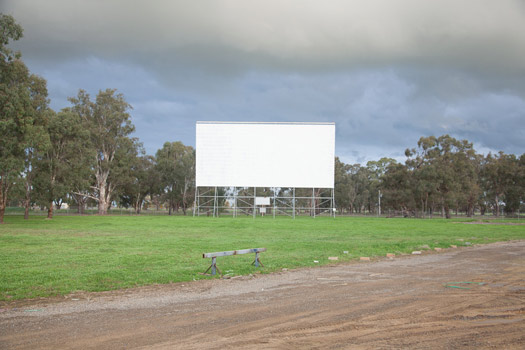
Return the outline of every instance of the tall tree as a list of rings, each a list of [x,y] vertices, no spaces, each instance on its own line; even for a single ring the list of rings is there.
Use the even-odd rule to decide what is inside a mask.
[[[437,138],[433,136],[420,138],[418,142],[418,149],[407,149],[405,153],[408,156],[407,163],[411,168],[420,170],[426,168],[432,170],[427,172],[419,171],[419,175],[427,175],[415,179],[419,181],[423,180],[431,183],[424,186],[424,191],[435,190],[440,198],[444,214],[447,218],[451,218],[450,210],[453,206],[457,206],[457,201],[458,195],[465,193],[467,187],[477,180],[475,176],[475,167],[474,163],[476,155],[471,143],[465,140],[458,140],[448,135],[444,135]]]
[[[501,203],[505,203],[505,208],[507,212],[512,212],[518,208],[519,198],[523,194],[520,190],[519,184],[520,180],[519,162],[515,155],[511,155],[500,152],[496,156],[490,153],[485,157],[482,169],[482,185],[487,194],[494,209],[494,213],[498,218],[501,211],[500,207]]]
[[[155,160],[153,156],[141,155],[134,159],[129,170],[129,176],[126,177],[127,180],[124,184],[120,196],[121,203],[126,206],[132,206],[137,214],[140,214],[141,210],[148,195],[151,195],[157,192],[156,190],[160,181],[160,178],[155,168]]]
[[[23,180],[25,192],[24,205],[25,210],[23,218],[28,219],[30,206],[32,202],[33,182],[36,175],[40,170],[38,167],[39,160],[43,157],[46,149],[50,147],[50,141],[47,127],[52,111],[48,108],[49,101],[47,97],[47,92],[46,81],[42,78],[32,74],[29,78],[29,84],[32,112],[32,122],[26,130],[25,136],[25,154],[23,176]]]
[[[94,171],[95,181],[93,187],[94,193],[90,196],[98,202],[98,212],[101,216],[107,213],[117,186],[117,182],[115,178],[111,181],[110,173],[118,171],[118,161],[116,157],[118,150],[128,146],[130,141],[129,136],[135,129],[128,111],[132,108],[125,100],[122,94],[117,94],[115,89],[108,89],[98,93],[95,101],[91,101],[89,95],[84,90],[80,90],[76,98],[69,99],[73,105],[72,109],[81,117],[83,126],[90,132],[91,143],[96,151],[96,162]]]
[[[137,194],[130,184],[139,181],[138,178],[142,179],[141,168],[141,158],[144,157],[145,152],[141,143],[140,144],[136,138],[127,138],[119,147],[115,155],[115,163],[113,167],[113,170],[108,178],[108,185],[115,189],[114,192],[115,198],[120,198],[121,204],[129,205],[126,200],[122,200],[131,193],[127,191],[132,190],[133,197]],[[139,196],[142,191],[139,189]],[[144,182],[144,187],[147,187]],[[139,187],[143,187],[140,184]]]
[[[414,201],[412,189],[412,174],[409,170],[406,165],[393,162],[388,165],[382,180],[382,186],[384,189],[384,197],[383,204],[394,210],[400,210],[403,216],[408,216],[410,211],[414,208]]]
[[[195,161],[195,150],[190,146],[186,146],[181,142],[166,142],[163,146],[163,148],[158,150],[156,154],[156,158],[157,168],[161,178],[161,182],[164,190],[165,196],[169,206],[169,214],[171,215],[172,211],[182,207],[184,213],[186,216],[186,209],[193,200],[194,191]]]
[[[85,181],[78,178],[89,178],[93,163],[94,153],[90,146],[89,132],[82,127],[81,120],[78,114],[74,113],[69,109],[65,109],[57,114],[53,113],[50,116],[47,128],[47,132],[50,139],[50,145],[39,160],[37,166],[39,171],[35,181],[37,195],[40,202],[47,206],[49,219],[53,218],[53,204],[62,200],[66,197],[68,193],[76,189],[79,181]]]
[[[367,171],[369,178],[369,191],[369,211],[373,205],[374,207],[379,205],[379,197],[380,193],[383,189],[382,182],[385,174],[389,165],[396,163],[396,160],[391,158],[384,157],[376,161],[371,161],[367,162]]]
[[[8,200],[9,191],[17,180],[24,167],[24,154],[27,129],[32,125],[32,108],[30,92],[30,73],[21,59],[21,53],[13,51],[7,47],[11,40],[17,41],[22,37],[23,29],[11,16],[0,14],[0,136],[0,224],[4,223],[4,215]]]
[[[349,171],[349,165],[341,161],[339,157],[335,157],[334,184],[334,194],[336,205],[341,215],[345,209],[349,210],[350,204],[350,200],[348,195],[350,191],[350,177],[348,173]]]

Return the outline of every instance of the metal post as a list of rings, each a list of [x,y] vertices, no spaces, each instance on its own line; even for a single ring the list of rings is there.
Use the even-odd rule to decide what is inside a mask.
[[[213,217],[215,217],[217,208],[217,187],[215,187],[214,192],[214,202],[213,213]],[[218,210],[217,213],[218,215]]]
[[[256,187],[254,187],[254,195],[253,210],[253,217],[255,220],[256,214]]]
[[[336,215],[335,198],[334,190],[332,187],[331,191],[332,197],[332,207],[331,209],[333,213],[333,217],[334,219]]]
[[[216,274],[216,257],[212,257],[212,263],[211,270],[211,274],[214,275]]]
[[[316,215],[315,210],[315,188],[312,188],[312,203],[313,217],[315,218]]]
[[[293,219],[295,219],[295,186],[293,189],[292,205],[293,212],[292,215]]]
[[[198,191],[199,191],[198,187],[196,188],[197,192],[197,216],[200,216],[200,195]]]
[[[276,191],[274,187],[274,195],[273,210],[273,218],[275,219],[276,203]],[[518,215],[519,213],[519,208],[518,210]]]

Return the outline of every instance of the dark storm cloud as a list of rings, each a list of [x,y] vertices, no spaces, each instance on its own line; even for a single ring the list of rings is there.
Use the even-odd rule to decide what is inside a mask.
[[[138,135],[152,154],[164,141],[181,140],[189,145],[194,143],[194,124],[196,120],[333,121],[337,123],[337,154],[348,161],[364,161],[388,155],[402,160],[405,147],[414,147],[419,136],[447,134],[472,141],[480,149],[520,153],[524,151],[523,134],[525,83],[525,6],[523,1],[457,0],[428,1],[412,0],[384,1],[257,1],[253,0],[231,1],[44,1],[6,0],[0,7],[2,12],[12,14],[25,29],[25,38],[17,44],[30,68],[47,78],[54,108],[65,107],[67,98],[83,88],[94,94],[100,89],[111,87],[119,89],[134,107],[133,115]]]
[[[3,6],[5,12],[14,14],[26,29],[25,52],[55,61],[84,56],[88,54],[110,58],[150,61],[153,70],[181,62],[185,66],[191,65],[220,74],[225,67],[233,71],[254,67],[308,70],[353,68],[357,65],[379,65],[399,63],[461,67],[480,70],[523,73],[525,68],[525,35],[524,6],[522,1],[458,0],[427,1],[411,0],[385,1],[357,1],[339,0],[327,2],[298,0],[294,1],[258,1],[254,0],[190,2],[186,1],[142,1],[114,0],[110,1],[54,0],[41,1],[7,0]]]

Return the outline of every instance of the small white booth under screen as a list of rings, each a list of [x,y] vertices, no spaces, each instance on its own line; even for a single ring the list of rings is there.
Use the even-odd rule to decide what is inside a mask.
[[[335,123],[284,123],[262,122],[196,122],[196,183],[194,215],[231,215],[235,217],[241,215],[287,215],[293,217],[297,215],[308,215],[313,216],[324,215],[335,216],[334,186]]]

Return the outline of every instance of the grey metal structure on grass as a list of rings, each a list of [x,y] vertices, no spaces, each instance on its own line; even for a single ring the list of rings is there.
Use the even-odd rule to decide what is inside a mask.
[[[203,274],[207,274],[207,273],[211,268],[211,275],[215,275],[217,270],[221,274],[222,274],[216,265],[216,258],[222,256],[228,256],[246,254],[251,253],[255,253],[255,261],[251,264],[256,266],[255,267],[264,266],[260,260],[259,253],[264,252],[268,249],[264,248],[252,248],[250,249],[237,250],[231,251],[227,251],[208,253],[203,253],[203,258],[212,258],[212,262],[210,266]]]
[[[319,216],[326,216],[335,217],[335,206],[334,189],[330,188],[325,189],[319,188],[306,189],[302,188],[289,188],[285,189],[279,188],[246,188],[230,187],[225,189],[224,194],[219,194],[219,187],[197,187],[195,195],[195,204],[193,208],[193,216],[199,216],[203,215],[215,217],[224,216],[230,216],[234,217],[243,216],[252,216],[254,219],[257,215],[261,215],[261,208],[264,208],[265,215],[280,216],[287,216],[294,218],[301,215],[314,217]],[[271,203],[267,206],[263,206],[257,205],[256,199],[260,197],[267,197]]]

